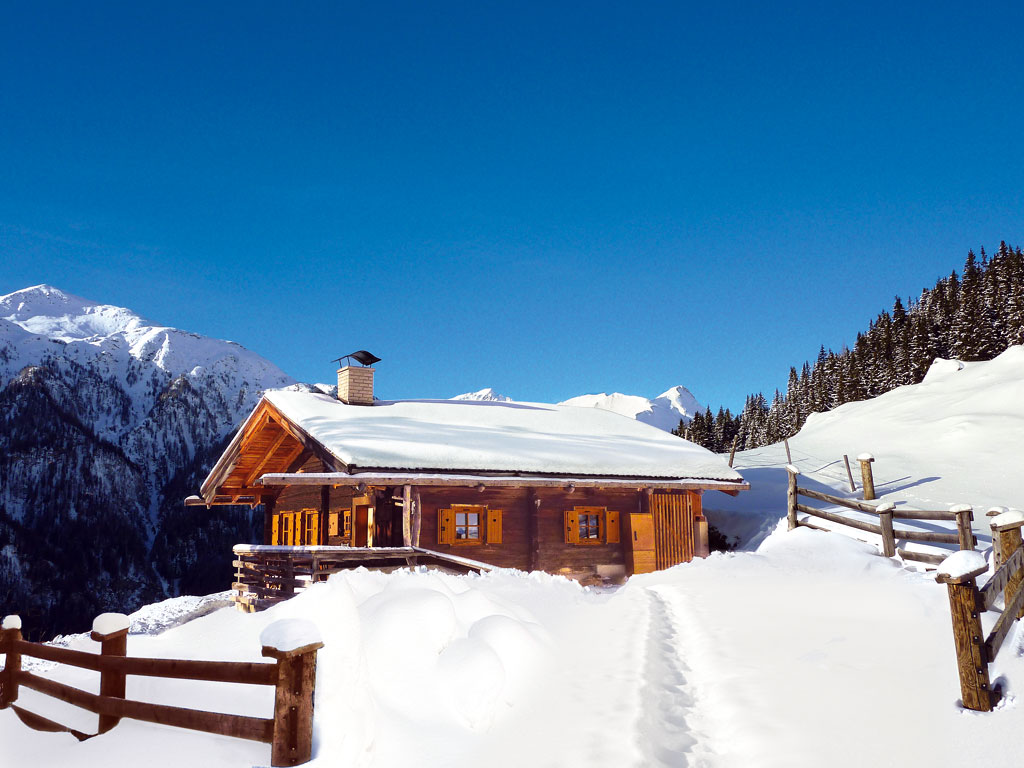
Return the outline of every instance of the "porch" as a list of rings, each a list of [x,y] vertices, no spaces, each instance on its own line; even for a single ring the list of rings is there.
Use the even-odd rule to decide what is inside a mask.
[[[326,580],[331,574],[360,567],[379,570],[392,570],[405,567],[426,566],[457,573],[484,572],[492,570],[493,566],[470,559],[413,546],[404,547],[295,546],[238,544],[233,547],[235,580],[232,585],[233,599],[238,610],[252,612],[263,610],[292,597],[312,584]]]

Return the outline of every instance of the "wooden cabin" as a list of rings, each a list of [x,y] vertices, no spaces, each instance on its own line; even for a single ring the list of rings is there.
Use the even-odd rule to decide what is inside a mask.
[[[496,566],[565,574],[585,581],[610,581],[671,566],[707,554],[707,527],[701,505],[703,491],[714,490],[735,494],[750,487],[718,455],[649,425],[601,409],[531,403],[442,400],[379,401],[373,398],[373,367],[346,366],[339,371],[339,396],[286,390],[267,392],[208,475],[192,504],[261,504],[264,511],[264,545],[244,552],[336,556],[336,561],[370,562],[374,556],[413,551]]]

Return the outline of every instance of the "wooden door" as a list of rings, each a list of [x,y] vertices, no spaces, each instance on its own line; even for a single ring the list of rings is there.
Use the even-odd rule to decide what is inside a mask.
[[[654,520],[656,564],[658,571],[693,559],[694,547],[694,494],[689,492],[682,493],[654,493],[651,497],[651,510]]]
[[[363,504],[357,504],[355,506],[352,518],[353,540],[353,546],[358,547],[372,547],[374,539],[374,506]]]
[[[651,514],[641,513],[629,513],[629,536],[627,544],[627,558],[631,573],[636,574],[653,572],[656,568],[654,520]]]

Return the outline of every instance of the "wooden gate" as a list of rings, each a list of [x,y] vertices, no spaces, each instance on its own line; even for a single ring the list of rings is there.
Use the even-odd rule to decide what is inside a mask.
[[[656,569],[661,570],[680,563],[692,561],[694,554],[694,520],[700,513],[700,498],[698,494],[687,492],[680,494],[652,493],[650,505],[654,523],[655,555]]]

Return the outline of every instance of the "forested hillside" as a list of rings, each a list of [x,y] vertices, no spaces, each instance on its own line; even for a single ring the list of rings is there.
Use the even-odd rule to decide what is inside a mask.
[[[857,338],[854,347],[835,351],[822,346],[815,361],[791,367],[785,394],[776,389],[770,402],[761,391],[747,397],[743,412],[738,417],[725,408],[696,414],[690,424],[681,423],[675,433],[717,452],[729,451],[735,437],[739,451],[771,444],[797,433],[810,413],[827,411],[847,402],[872,398],[904,384],[919,383],[935,358],[955,358],[967,361],[990,360],[1012,345],[1024,343],[1024,253],[1002,242],[994,255],[968,253],[961,275],[955,271],[905,304],[897,296],[891,311],[882,311]]]

